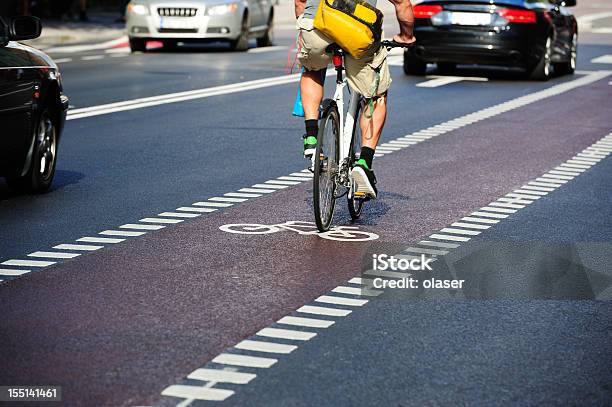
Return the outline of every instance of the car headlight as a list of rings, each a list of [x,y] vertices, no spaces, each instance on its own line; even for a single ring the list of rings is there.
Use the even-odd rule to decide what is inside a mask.
[[[210,7],[207,12],[209,16],[222,15],[236,12],[238,8],[238,4],[236,3],[230,3],[226,4],[216,5]]]
[[[141,4],[139,4],[129,3],[127,9],[128,13],[136,14],[141,15],[147,15],[149,14],[149,10],[148,6]]]

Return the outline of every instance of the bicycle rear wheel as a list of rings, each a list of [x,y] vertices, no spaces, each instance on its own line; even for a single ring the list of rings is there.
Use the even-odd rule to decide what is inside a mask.
[[[350,147],[349,172],[350,170],[357,159],[357,155],[361,148],[361,129],[360,122],[361,104],[359,104],[355,116],[355,122],[353,130],[353,134]],[[356,199],[353,193],[355,185],[353,181],[351,184],[351,190],[347,194],[347,200],[349,212],[352,219],[355,220],[360,218],[364,202],[364,199]]]
[[[339,168],[339,129],[340,127],[338,111],[334,103],[323,103],[327,106],[320,121],[314,165],[313,194],[315,221],[319,231],[324,232],[328,230],[332,222],[335,206],[335,196],[337,185],[336,181]]]

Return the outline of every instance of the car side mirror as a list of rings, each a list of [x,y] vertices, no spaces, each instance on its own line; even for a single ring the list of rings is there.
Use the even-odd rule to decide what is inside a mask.
[[[17,41],[34,39],[40,36],[42,29],[41,22],[39,18],[31,16],[20,16],[18,17],[14,17],[10,20],[9,27],[9,40],[13,41]]]

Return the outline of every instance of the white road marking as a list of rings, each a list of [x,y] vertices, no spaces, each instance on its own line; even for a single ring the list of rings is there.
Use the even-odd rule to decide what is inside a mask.
[[[565,180],[564,180],[549,178],[539,177],[534,181],[538,182],[542,182],[556,185],[557,186],[561,186],[569,181]]]
[[[54,61],[56,64],[60,64],[70,62],[74,59],[71,58],[57,58],[59,59],[54,59]]]
[[[31,253],[27,255],[30,257],[42,258],[65,259],[69,259],[77,257],[81,255],[80,253],[53,252],[41,251]]]
[[[171,224],[175,224],[183,222],[183,220],[182,219],[162,218],[144,218],[139,220],[139,222],[152,223]]]
[[[22,270],[10,269],[0,268],[0,275],[3,276],[20,276],[31,272],[31,270]]]
[[[591,63],[606,64],[612,64],[612,55],[611,55],[607,54],[609,55],[604,55],[591,59]]]
[[[222,353],[213,359],[212,362],[215,363],[228,365],[248,367],[259,368],[268,368],[273,365],[278,361],[277,359],[249,356],[237,354]]]
[[[552,170],[548,172],[550,173],[564,175],[578,176],[579,175],[583,172],[583,170],[573,169],[564,168],[560,166],[559,166]]]
[[[195,90],[173,93],[118,102],[72,110],[68,114],[67,120],[72,120],[89,117],[138,109],[204,98],[235,93],[264,88],[296,82],[299,78],[301,74],[293,74],[236,83]]]
[[[285,316],[276,322],[281,324],[298,326],[318,328],[327,328],[335,323],[334,321],[322,320],[318,319],[308,318],[289,316]]]
[[[260,193],[265,194],[275,192],[277,191],[273,189],[253,188],[242,188],[238,190],[239,192],[256,193]]]
[[[209,213],[217,211],[219,209],[214,208],[200,207],[180,207],[175,209],[177,210],[175,211],[184,212],[188,212],[205,213]]]
[[[433,88],[438,87],[453,83],[464,81],[471,81],[484,82],[488,81],[488,78],[480,77],[468,77],[446,76],[441,77],[431,77],[435,79],[433,79],[423,82],[417,84],[416,87]]]
[[[179,213],[177,212],[164,212],[157,215],[158,216],[166,217],[185,218],[195,218],[201,216],[201,214],[197,213],[193,213],[183,212]]]
[[[220,208],[233,206],[235,204],[230,203],[212,202],[196,202],[192,204],[196,206],[215,207],[220,207]]]
[[[353,284],[363,284],[363,279],[359,277],[354,277],[348,281],[348,283]]]
[[[533,203],[533,200],[530,200],[518,198],[511,198],[501,197],[503,198],[499,198],[498,201],[512,203],[524,204],[523,206]]]
[[[468,230],[453,228],[444,228],[440,230],[440,232],[445,233],[455,234],[476,236],[480,234],[481,232],[473,230]]]
[[[462,220],[470,222],[474,222],[488,224],[495,224],[499,223],[499,220],[493,219],[480,218],[478,217],[467,216],[460,219]]]
[[[444,255],[448,253],[449,253],[449,251],[443,250],[439,250],[427,248],[415,247],[409,247],[403,250],[406,252],[410,252],[422,254],[439,255]],[[415,257],[418,258],[420,257]]]
[[[161,395],[180,398],[210,401],[222,401],[234,394],[234,391],[230,390],[212,388],[182,385],[172,385],[162,391]]]
[[[293,172],[295,173],[291,173],[290,176],[300,177],[307,178],[313,178],[314,176],[313,174],[309,172],[310,173],[300,172]]]
[[[246,350],[261,352],[271,353],[288,354],[298,348],[298,347],[294,345],[290,345],[268,342],[257,341],[249,340],[244,340],[234,346],[236,348]]]
[[[119,228],[124,229],[148,230],[159,230],[165,228],[165,226],[161,225],[155,225],[135,224],[126,224],[119,226]]]
[[[122,236],[135,237],[144,235],[146,232],[127,231],[111,230],[106,230],[99,233],[100,235],[117,236]]]
[[[89,251],[93,251],[98,250],[103,248],[104,246],[91,245],[69,244],[61,244],[53,247],[54,249],[61,250],[68,250]]]
[[[269,188],[278,189],[284,189],[289,187],[285,185],[261,184],[256,184],[251,186],[253,187],[251,188],[256,188],[271,189]]]
[[[602,160],[600,159],[588,158],[575,156],[573,159],[566,161],[569,163],[578,163],[589,164],[593,165]]]
[[[311,177],[306,177],[288,176],[283,176],[276,178],[280,180],[295,181],[304,182],[308,180]]]
[[[366,304],[369,300],[360,299],[356,299],[340,297],[324,295],[315,299],[316,302],[332,304],[338,305],[357,306],[362,306]]]
[[[282,50],[284,50],[288,48],[287,46],[267,46],[269,47],[253,48],[249,49],[246,53],[261,53],[272,52]]]
[[[521,209],[525,208],[525,205],[521,205],[514,203],[509,203],[505,202],[501,201],[503,202],[492,202],[488,205],[486,206],[491,206],[508,208],[517,209]]]
[[[81,60],[88,61],[95,60],[99,60],[105,58],[105,55],[92,55],[90,56],[85,56],[81,57]]]
[[[475,229],[485,230],[490,228],[491,226],[486,225],[469,223],[460,222],[456,222],[451,224],[451,226],[456,227],[461,227]]]
[[[238,203],[247,201],[247,199],[241,198],[221,197],[212,197],[214,198],[209,198],[209,201],[228,202]]]
[[[573,179],[575,177],[566,175],[552,174],[548,173],[543,175],[542,174],[542,178],[549,178],[553,179],[566,181],[566,182]]]
[[[400,272],[389,271],[377,270],[369,269],[371,270],[367,270],[362,274],[365,274],[369,276],[380,277],[390,278],[395,279],[400,279],[405,278],[411,276],[411,274],[410,273]]]
[[[125,239],[115,238],[90,237],[84,237],[77,239],[78,242],[97,243],[105,243],[114,244],[119,243],[125,241]]]
[[[496,213],[488,212],[475,211],[470,214],[470,215],[488,218],[504,219],[508,217],[509,215],[500,214]]]
[[[548,188],[552,188],[554,189],[559,187],[560,185],[561,184],[556,184],[545,182],[532,181],[527,184],[529,185],[543,187]]]
[[[286,185],[297,185],[301,183],[302,182],[295,181],[277,180],[270,180],[263,182],[266,184]]]
[[[49,261],[28,260],[12,259],[10,260],[4,261],[1,265],[10,266],[14,266],[35,267],[46,267],[54,264],[57,262]]]
[[[339,286],[331,290],[332,292],[336,293],[352,295],[363,296],[369,296],[373,297],[381,295],[383,291],[378,291],[370,289],[359,287],[360,288],[355,287]]]
[[[256,374],[217,369],[201,368],[194,371],[187,376],[190,379],[211,382],[241,384],[247,384],[257,376]]]
[[[317,315],[335,316],[342,317],[349,315],[352,311],[350,310],[331,308],[306,305],[301,307],[296,311],[298,312]]]
[[[77,45],[59,46],[46,49],[45,48],[45,52],[50,53],[75,53],[94,50],[102,50],[114,47],[119,45],[128,41],[127,36],[123,36],[112,40],[97,44]]]
[[[585,170],[591,168],[593,164],[592,163],[576,162],[567,162],[563,164],[562,163],[561,167],[572,169],[583,169]]]
[[[538,191],[551,192],[555,190],[555,188],[549,188],[537,186],[529,185],[524,185],[520,187],[522,188],[520,189],[531,191]]]
[[[224,196],[235,197],[250,198],[254,198],[263,196],[263,194],[247,193],[240,193],[233,192],[229,193],[225,193]]]
[[[422,240],[418,242],[419,245],[423,245],[433,247],[439,247],[453,249],[458,247],[461,245],[457,244],[444,242]]]
[[[483,211],[493,212],[502,213],[506,213],[511,214],[517,212],[517,210],[513,209],[504,208],[498,207],[484,206],[486,207],[482,207],[478,210]]]
[[[518,189],[513,192],[524,194],[536,194],[542,196],[544,196],[548,194],[548,192],[547,192],[532,190]]]
[[[317,335],[316,333],[291,330],[282,329],[274,328],[265,328],[256,333],[256,335],[266,337],[281,339],[307,341],[311,339]]]
[[[461,242],[466,242],[470,240],[470,238],[458,236],[445,235],[441,234],[433,234],[428,237],[430,238],[444,240],[456,241]]]

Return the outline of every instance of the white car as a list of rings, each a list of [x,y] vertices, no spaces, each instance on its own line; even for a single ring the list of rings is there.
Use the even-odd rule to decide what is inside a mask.
[[[257,46],[272,46],[272,32],[274,13],[273,0],[133,0],[127,5],[126,19],[126,27],[132,52],[137,51],[145,52],[147,40],[161,40],[165,47],[175,47],[178,42],[228,41],[233,50],[244,51],[248,49],[249,38],[257,38]]]

